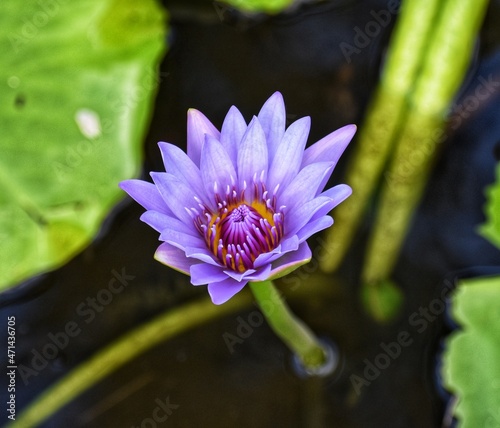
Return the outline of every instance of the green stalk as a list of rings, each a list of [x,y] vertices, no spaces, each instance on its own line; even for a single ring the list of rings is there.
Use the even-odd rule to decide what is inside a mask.
[[[376,284],[388,278],[396,261],[414,210],[419,201],[423,191],[443,133],[446,111],[462,82],[467,71],[476,37],[487,7],[487,0],[447,0],[441,12],[438,25],[430,43],[423,67],[410,101],[410,108],[397,147],[386,175],[387,179],[383,186],[378,213],[369,246],[362,277],[366,284]]]
[[[39,425],[85,390],[93,386],[105,377],[145,351],[162,342],[208,321],[239,311],[251,303],[251,296],[247,293],[242,293],[220,306],[214,305],[208,298],[172,309],[130,332],[107,347],[100,351],[87,361],[83,363],[47,390],[23,411],[18,416],[15,422],[7,425],[9,427],[18,427],[27,428]]]
[[[405,0],[403,4],[391,41],[389,53],[381,81],[369,108],[366,121],[361,128],[359,136],[355,142],[355,150],[349,164],[345,180],[353,189],[353,195],[335,209],[333,215],[338,226],[327,231],[327,253],[332,255],[322,261],[321,266],[324,271],[331,272],[337,268],[345,255],[361,220],[366,207],[378,183],[393,144],[394,139],[404,117],[408,99],[421,65],[437,14],[441,5],[440,0],[428,0],[424,2],[417,0]]]
[[[283,341],[300,360],[306,371],[313,372],[325,365],[327,361],[327,351],[309,328],[299,319],[292,313],[271,281],[249,283],[251,289],[258,304],[272,329]]]

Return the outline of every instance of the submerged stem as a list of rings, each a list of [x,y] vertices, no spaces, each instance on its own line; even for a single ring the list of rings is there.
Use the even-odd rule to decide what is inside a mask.
[[[355,233],[361,222],[367,206],[376,189],[396,140],[397,134],[405,119],[408,98],[414,88],[416,78],[420,69],[438,12],[442,5],[441,0],[428,0],[424,2],[417,0],[404,0],[391,41],[391,44],[381,81],[369,107],[369,113],[359,133],[354,152],[349,164],[345,180],[353,188],[353,195],[334,210],[335,223],[342,226],[327,230],[326,252],[331,256],[322,259],[321,268],[327,272],[332,272],[338,268],[349,248]]]
[[[410,98],[406,119],[386,173],[387,180],[382,185],[379,207],[374,226],[362,275],[363,281],[367,284],[375,284],[387,279],[390,275],[396,262],[414,212],[424,190],[431,168],[438,153],[439,144],[444,136],[445,112],[461,85],[469,67],[475,41],[488,4],[488,0],[463,0],[459,2],[448,0],[444,4],[424,61],[421,72]]]
[[[307,372],[313,374],[319,374],[319,370],[327,364],[327,351],[309,327],[293,314],[271,281],[256,282],[249,283],[254,296],[273,331],[278,335],[300,360]]]

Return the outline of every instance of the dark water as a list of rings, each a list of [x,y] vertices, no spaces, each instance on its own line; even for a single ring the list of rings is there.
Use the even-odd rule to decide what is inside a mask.
[[[483,220],[484,187],[493,180],[494,163],[499,160],[500,113],[500,62],[498,17],[500,5],[497,0],[491,5],[478,45],[477,58],[454,109],[455,126],[441,148],[441,155],[393,275],[405,293],[405,304],[399,317],[390,325],[379,326],[363,313],[358,296],[358,278],[371,217],[370,212],[338,276],[322,276],[314,264],[296,274],[302,281],[298,291],[283,284],[293,310],[316,331],[336,341],[342,354],[339,369],[328,379],[300,380],[291,370],[287,351],[266,325],[256,322],[255,308],[196,329],[152,349],[114,373],[62,409],[44,427],[111,427],[152,426],[154,409],[162,403],[173,411],[160,426],[183,427],[440,427],[445,410],[446,393],[435,383],[441,338],[450,331],[442,298],[460,277],[486,275],[500,265],[500,253],[474,231]],[[387,7],[387,2],[332,1],[303,6],[291,13],[271,18],[242,16],[229,9],[215,8],[211,2],[168,2],[171,9],[171,49],[161,66],[161,83],[149,132],[146,138],[144,172],[163,169],[156,142],[163,139],[185,148],[186,109],[199,108],[219,127],[230,105],[236,104],[248,120],[275,90],[283,92],[290,121],[309,114],[312,118],[311,143],[342,125],[363,122],[366,104],[376,84],[394,16],[364,48],[347,59],[339,46],[343,42],[354,43],[354,27],[364,28],[377,12]],[[30,367],[34,355],[69,324],[80,330],[48,364],[25,379],[18,379],[18,410],[88,357],[129,330],[168,309],[206,294],[203,289],[190,286],[186,277],[152,260],[158,234],[138,220],[142,208],[127,200],[113,211],[95,242],[64,267],[3,294],[1,318],[14,314],[18,322],[17,362]],[[481,82],[480,78],[492,81],[491,93],[472,113],[460,116],[460,107]],[[128,284],[105,305],[93,301],[119,272]],[[238,334],[246,322],[252,329],[243,341],[229,348],[224,340],[224,333]],[[338,166],[333,180],[339,182],[349,150]],[[312,239],[311,248],[320,249],[320,241]]]

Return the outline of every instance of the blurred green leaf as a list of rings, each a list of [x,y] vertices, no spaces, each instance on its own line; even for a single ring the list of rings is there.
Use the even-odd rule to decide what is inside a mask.
[[[97,232],[107,212],[123,196],[116,183],[137,174],[140,165],[141,145],[151,111],[153,95],[158,84],[157,65],[165,51],[166,14],[154,0],[138,2],[121,0],[67,2],[60,0],[5,0],[0,3],[0,50],[3,56],[0,71],[0,217],[0,289],[8,287],[33,275],[59,266],[87,245]]]
[[[481,226],[479,230],[480,234],[500,249],[500,163],[498,163],[496,171],[496,182],[487,188],[486,192],[487,194],[487,203],[485,208],[485,212],[487,220],[486,223]]]
[[[443,363],[443,376],[445,386],[459,399],[453,412],[460,422],[458,426],[462,428],[493,427],[500,427],[500,408],[498,404],[500,400],[500,319],[499,315],[500,295],[500,276],[463,281],[452,298],[452,316],[459,323],[461,330],[454,333],[447,339]]]
[[[227,9],[224,4],[226,4],[243,12],[264,13],[275,14],[284,10],[293,4],[295,0],[220,0],[214,4],[218,13],[222,15]]]
[[[404,296],[401,290],[396,284],[389,280],[384,280],[377,283],[365,283],[362,285],[361,292],[362,301],[365,311],[374,319],[380,323],[388,323],[392,321],[398,316],[401,311],[402,306],[404,302]]]

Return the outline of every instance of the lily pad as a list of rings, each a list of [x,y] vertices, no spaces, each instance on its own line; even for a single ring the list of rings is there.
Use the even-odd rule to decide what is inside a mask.
[[[500,295],[500,277],[493,277],[463,281],[452,298],[452,316],[460,324],[460,330],[454,333],[447,339],[443,365],[443,376],[445,386],[459,399],[453,411],[461,428],[492,427],[500,427],[500,408],[498,404],[500,400],[500,319],[499,315]]]
[[[487,188],[486,192],[487,196],[487,203],[485,208],[485,212],[487,219],[486,223],[481,226],[479,230],[480,234],[494,245],[500,249],[500,163],[498,163],[496,171],[496,182]]]
[[[117,186],[118,181],[137,175],[141,162],[141,145],[152,107],[152,100],[158,83],[157,66],[165,51],[166,14],[154,0],[135,2],[131,0],[84,0],[76,2],[57,0],[5,0],[0,3],[0,50],[3,56],[0,71],[0,208],[0,289],[5,289],[35,274],[60,266],[89,243],[96,234],[105,215],[123,195]]]

